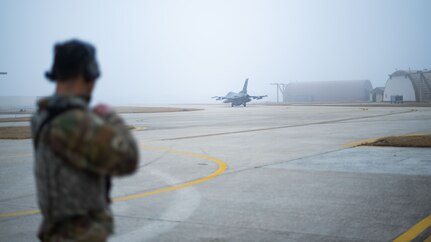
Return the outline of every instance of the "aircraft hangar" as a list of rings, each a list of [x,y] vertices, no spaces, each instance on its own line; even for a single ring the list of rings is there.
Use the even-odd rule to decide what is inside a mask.
[[[410,71],[399,70],[389,75],[389,78],[386,83],[384,94],[383,101],[388,102],[393,102],[396,96],[400,97],[402,101],[419,102],[431,102],[431,70],[426,69],[422,71],[416,71],[408,70]]]
[[[373,90],[371,82],[368,80],[348,80],[344,81],[333,81],[311,82],[295,82],[288,84],[284,91],[284,101],[291,102],[346,102],[369,101],[370,92]]]

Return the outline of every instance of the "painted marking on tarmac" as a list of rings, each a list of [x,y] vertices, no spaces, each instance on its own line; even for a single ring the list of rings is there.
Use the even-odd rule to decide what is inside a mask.
[[[130,227],[131,231],[115,235],[108,241],[113,242],[121,242],[125,241],[132,242],[153,241],[157,241],[158,236],[171,230],[177,226],[177,222],[172,221],[186,221],[194,212],[199,207],[201,200],[200,192],[193,186],[186,189],[181,189],[172,194],[167,202],[168,206],[158,215],[158,219],[150,219],[146,221],[145,225],[142,226]],[[149,167],[145,170],[151,175],[159,177],[170,184],[177,184],[181,182],[174,177],[167,173]],[[115,213],[115,217],[120,217],[134,219],[141,219],[140,212],[138,211],[131,212],[123,211],[123,215],[121,212]],[[141,211],[141,213],[145,213],[145,211]]]
[[[40,212],[40,210],[31,210],[27,211],[22,211],[11,213],[0,214],[0,218],[12,217],[25,216],[39,214]]]
[[[378,137],[372,138],[356,141],[342,145],[343,148],[352,148],[364,145],[375,142],[376,141],[383,138],[389,137],[391,136],[381,136],[383,137]],[[431,134],[431,132],[420,132],[416,133],[412,133],[400,135],[393,135],[396,136],[404,137],[408,136],[427,135]]]
[[[392,241],[395,242],[402,242],[411,241],[413,240],[420,234],[428,228],[431,227],[431,215],[429,215],[429,216],[419,222],[401,235],[394,240]],[[343,148],[352,148],[370,143],[374,142],[382,138],[388,137],[389,136],[385,136],[383,137],[373,138],[357,141],[350,143],[342,145]],[[428,135],[431,133],[429,132],[418,132],[420,133],[415,133],[400,135],[396,135],[399,136],[407,136],[424,135]],[[431,242],[431,236],[424,241],[427,242]]]
[[[394,240],[393,242],[400,242],[411,241],[428,228],[431,227],[431,215],[428,216],[416,224],[408,230]],[[424,241],[431,241],[431,237],[429,237]]]
[[[186,139],[190,139],[207,137],[227,135],[247,133],[264,131],[281,129],[299,127],[309,126],[316,125],[331,124],[341,122],[357,120],[373,118],[401,114],[413,112],[418,111],[414,109],[410,109],[410,110],[398,112],[391,112],[391,113],[375,115],[358,117],[332,120],[324,121],[309,123],[305,123],[288,125],[271,127],[262,128],[245,130],[234,131],[217,133],[204,134],[198,135],[179,137],[174,138],[170,138],[160,139],[163,141],[179,140]]]
[[[159,151],[163,151],[180,155],[192,156],[194,157],[211,161],[218,165],[218,169],[214,172],[207,176],[188,182],[174,186],[164,188],[152,191],[121,197],[113,199],[114,202],[117,202],[130,200],[144,197],[158,194],[173,191],[180,189],[198,184],[209,180],[214,178],[222,174],[227,168],[227,164],[220,160],[216,158],[204,155],[194,153],[190,152],[185,152],[168,149],[163,148],[159,148],[147,146],[141,146],[141,148]],[[40,213],[40,210],[30,210],[28,211],[21,211],[10,213],[6,213],[0,214],[0,218],[14,217],[30,215],[34,215]]]
[[[214,162],[218,164],[218,169],[211,174],[205,177],[201,178],[185,183],[178,185],[165,188],[153,191],[122,197],[113,199],[115,201],[125,201],[142,197],[153,195],[176,190],[194,185],[204,182],[222,174],[227,168],[227,164],[218,159],[211,157],[199,154],[188,152],[183,152],[174,150],[144,146],[142,148],[153,150],[163,151],[181,155],[186,155],[195,157],[208,160]]]

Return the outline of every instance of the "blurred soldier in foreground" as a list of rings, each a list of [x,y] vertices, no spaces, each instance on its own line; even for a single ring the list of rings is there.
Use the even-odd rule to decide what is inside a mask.
[[[107,105],[99,105],[90,110],[88,106],[95,83],[100,74],[95,55],[95,48],[90,44],[76,40],[57,44],[54,49],[55,54],[52,70],[46,73],[46,77],[52,81],[56,82],[56,90],[54,96],[38,101],[38,111],[32,118],[32,130],[35,153],[35,163],[34,167],[37,189],[38,203],[42,213],[43,220],[39,230],[38,237],[43,241],[96,241],[106,241],[107,237],[113,232],[113,219],[111,214],[109,193],[110,187],[110,177],[124,175],[133,173],[137,169],[138,155],[137,146],[131,134],[120,117],[116,114]]]

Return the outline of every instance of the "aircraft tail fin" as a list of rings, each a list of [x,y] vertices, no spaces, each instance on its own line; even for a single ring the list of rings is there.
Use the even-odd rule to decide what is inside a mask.
[[[248,79],[248,77],[245,81],[243,88],[241,92],[242,93],[248,94],[247,93]]]

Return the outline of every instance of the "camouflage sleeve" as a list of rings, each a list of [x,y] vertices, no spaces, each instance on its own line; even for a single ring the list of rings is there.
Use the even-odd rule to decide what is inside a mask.
[[[130,132],[122,120],[117,114],[113,113],[102,119],[91,112],[80,110],[71,110],[53,120],[50,126],[49,141],[54,152],[68,163],[78,168],[106,175],[123,175],[132,173],[136,170],[138,161],[138,152],[136,143]]]

